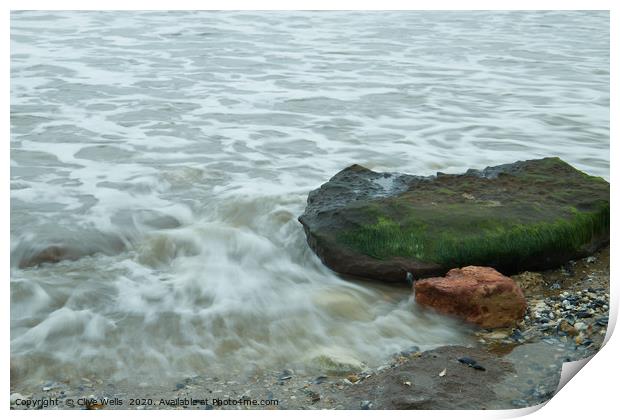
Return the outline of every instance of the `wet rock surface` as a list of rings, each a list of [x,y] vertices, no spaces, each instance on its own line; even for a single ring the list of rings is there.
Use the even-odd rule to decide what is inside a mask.
[[[445,277],[424,279],[415,283],[414,287],[416,302],[421,305],[430,307],[441,313],[452,315],[485,328],[493,328],[513,326],[524,317],[526,306],[526,302],[522,292],[517,284],[511,279],[491,268],[485,267],[468,266],[461,269],[451,269]]]
[[[472,170],[460,175],[439,174],[429,177],[375,172],[357,165],[346,168],[309,195],[306,210],[299,219],[304,227],[309,245],[327,266],[340,273],[384,281],[405,282],[409,272],[415,279],[443,275],[450,269],[469,265],[490,266],[506,274],[556,267],[576,258],[586,257],[609,241],[609,185],[604,179],[586,175],[557,158],[545,158],[486,168],[482,171]]]
[[[367,379],[362,383],[347,390],[348,396],[354,399],[364,399],[372,401],[374,409],[479,409],[490,408],[490,403],[498,398],[492,388],[513,371],[511,363],[502,360],[485,350],[455,346],[440,348],[419,354],[389,370],[389,374],[380,373]],[[346,408],[356,409],[353,403]]]

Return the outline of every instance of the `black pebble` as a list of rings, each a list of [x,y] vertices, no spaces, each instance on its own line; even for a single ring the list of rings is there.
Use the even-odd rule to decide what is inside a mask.
[[[476,365],[477,363],[475,360],[468,357],[462,357],[458,359],[459,362],[467,365],[470,366]]]
[[[471,358],[467,357],[463,357],[458,359],[459,362],[465,364],[470,367],[471,367],[476,370],[485,371],[487,370],[482,366],[478,364],[478,362]]]

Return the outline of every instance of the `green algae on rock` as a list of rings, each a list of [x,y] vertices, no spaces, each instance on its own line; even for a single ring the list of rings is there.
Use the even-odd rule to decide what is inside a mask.
[[[556,267],[570,260],[588,255],[609,241],[609,183],[603,179],[585,174],[558,158],[544,158],[513,163],[455,175],[439,173],[435,176],[425,177],[391,173],[377,173],[357,165],[346,168],[309,195],[305,212],[299,219],[304,227],[309,244],[326,265],[339,273],[387,281],[405,281],[408,271],[416,278],[443,275],[451,268],[469,265],[489,266],[508,274],[529,270],[541,270]]]

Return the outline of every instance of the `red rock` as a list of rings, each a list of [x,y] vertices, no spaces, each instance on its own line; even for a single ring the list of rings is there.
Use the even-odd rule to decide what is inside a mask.
[[[414,286],[416,302],[421,305],[431,307],[441,313],[455,316],[468,322],[476,324],[484,328],[494,328],[514,326],[516,322],[523,318],[526,308],[526,301],[520,288],[512,279],[503,275],[490,267],[467,266],[463,268],[450,270],[445,277],[430,278],[417,281]]]

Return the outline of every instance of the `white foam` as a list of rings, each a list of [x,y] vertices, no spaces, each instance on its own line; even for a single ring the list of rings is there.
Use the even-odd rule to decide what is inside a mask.
[[[525,159],[556,155],[586,172],[609,179],[609,101],[608,20],[604,13],[521,13],[518,20],[509,13],[463,12],[457,21],[442,12],[332,12],[218,13],[97,12],[17,12],[11,18],[11,114],[12,182],[11,250],[17,255],[26,248],[45,245],[62,232],[73,247],[85,242],[99,253],[73,261],[12,272],[12,358],[24,366],[45,366],[29,378],[81,375],[83,371],[133,376],[138,370],[168,374],[195,373],[215,364],[227,373],[251,364],[283,367],[326,350],[372,364],[405,347],[469,342],[461,327],[417,310],[405,291],[344,281],[326,268],[308,248],[296,217],[303,212],[308,192],[354,162],[379,171],[431,175],[438,171],[452,173]],[[125,250],[111,256],[106,241],[97,241],[96,233],[122,241]],[[392,177],[375,181],[386,191],[393,187]],[[145,223],[149,217],[170,217],[167,223]]]

